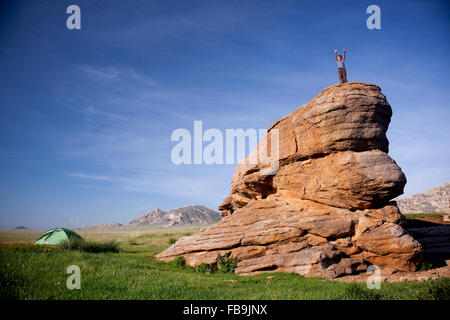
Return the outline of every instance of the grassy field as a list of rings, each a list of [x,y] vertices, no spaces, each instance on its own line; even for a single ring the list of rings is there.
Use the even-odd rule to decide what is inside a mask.
[[[120,253],[88,253],[76,251],[66,251],[56,247],[32,246],[31,242],[43,232],[27,230],[8,230],[0,231],[0,299],[436,299],[448,297],[450,279],[411,283],[381,283],[381,290],[368,290],[365,283],[354,284],[320,279],[305,278],[296,274],[262,274],[250,277],[224,273],[205,274],[186,266],[179,266],[172,263],[163,263],[156,260],[154,255],[166,248],[178,238],[195,232],[199,227],[186,228],[122,230],[114,231],[82,231],[78,232],[86,239],[96,241],[116,241],[120,247]],[[67,277],[66,270],[69,265],[78,265],[81,270],[81,290],[69,290],[66,285]]]
[[[404,216],[408,219],[412,219],[429,218],[433,218],[438,220],[442,220],[444,214],[434,213],[414,213],[412,214],[404,214]]]

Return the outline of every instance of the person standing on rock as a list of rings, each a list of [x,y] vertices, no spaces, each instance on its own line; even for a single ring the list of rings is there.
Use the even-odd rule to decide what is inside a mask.
[[[345,83],[347,82],[347,78],[345,66],[345,58],[346,50],[344,47],[343,52],[343,56],[341,55],[337,55],[338,50],[336,49],[335,48],[335,53],[338,70],[339,79],[341,83]]]

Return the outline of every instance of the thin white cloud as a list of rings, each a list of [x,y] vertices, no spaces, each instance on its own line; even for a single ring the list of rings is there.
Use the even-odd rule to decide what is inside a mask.
[[[76,172],[78,173],[69,173],[68,177],[87,180],[95,183],[105,181],[110,182],[112,186],[117,187],[123,190],[144,193],[170,195],[187,198],[200,196],[204,197],[217,196],[217,192],[218,188],[217,181],[211,180],[209,175],[208,179],[201,179],[201,177],[177,176],[168,174],[164,172],[160,172],[152,174],[141,174],[134,176],[127,176],[120,174],[108,176],[100,175],[94,175]]]
[[[76,178],[86,179],[90,180],[103,181],[112,181],[114,180],[110,177],[106,176],[93,175],[82,173],[69,173],[68,176]]]
[[[98,67],[90,65],[82,65],[78,67],[80,71],[88,75],[93,79],[104,81],[113,82],[118,82],[122,84],[122,85],[130,83],[137,84],[144,86],[154,86],[158,84],[155,81],[149,77],[137,72],[130,68],[120,68],[116,66]]]

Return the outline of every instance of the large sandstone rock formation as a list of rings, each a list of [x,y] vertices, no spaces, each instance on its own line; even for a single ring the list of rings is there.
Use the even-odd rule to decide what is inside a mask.
[[[159,260],[168,261],[182,255],[190,266],[216,262],[218,255],[228,255],[239,260],[236,269],[237,274],[252,274],[266,271],[293,272],[308,276],[316,276],[332,278],[365,270],[369,264],[401,270],[415,270],[422,257],[422,246],[402,227],[405,220],[392,199],[402,194],[406,179],[402,171],[388,155],[388,143],[386,133],[392,113],[390,106],[378,86],[356,82],[335,85],[325,89],[309,102],[271,126],[265,139],[249,157],[238,165],[232,178],[230,194],[219,207],[224,218],[218,223],[194,235],[182,238],[169,248],[156,256]],[[267,169],[275,167],[266,160],[274,159],[274,155],[280,159],[272,175],[267,174]],[[279,148],[274,149],[272,142],[278,136]]]

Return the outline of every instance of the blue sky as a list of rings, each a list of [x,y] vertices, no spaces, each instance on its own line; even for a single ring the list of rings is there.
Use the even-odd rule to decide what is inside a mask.
[[[177,128],[193,129],[193,120],[203,120],[203,128],[265,128],[311,99],[324,88],[337,82],[336,64],[333,58],[333,49],[346,47],[348,51],[346,66],[349,80],[379,84],[393,108],[393,117],[388,133],[391,154],[408,178],[405,194],[421,192],[450,180],[448,129],[450,111],[449,70],[449,5],[445,1],[99,1],[1,1],[0,13],[0,229],[21,225],[43,229],[55,226],[82,226],[110,221],[126,222],[152,208],[170,209],[184,205],[200,203],[215,209],[229,191],[234,165],[172,165],[170,152],[175,143],[170,141],[171,132]],[[67,5],[76,4],[81,8],[81,30],[68,30],[65,26]],[[376,3],[381,9],[381,30],[366,29],[366,7]]]

